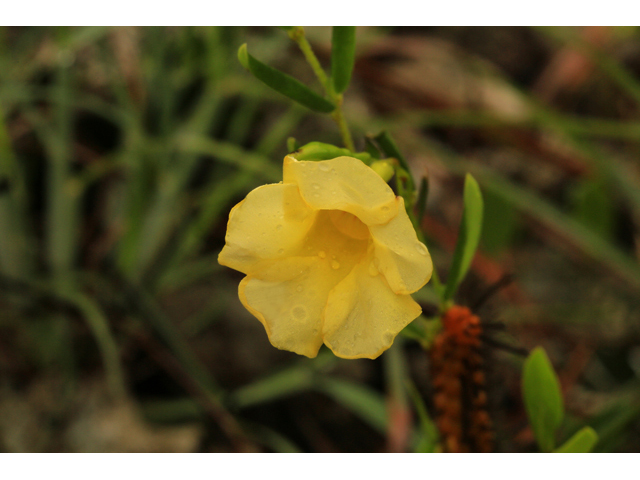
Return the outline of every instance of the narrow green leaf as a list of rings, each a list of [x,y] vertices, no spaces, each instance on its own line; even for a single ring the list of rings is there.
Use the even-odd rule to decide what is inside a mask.
[[[331,367],[336,359],[333,355],[323,352],[315,360],[299,362],[285,369],[246,385],[232,393],[229,398],[230,402],[239,408],[244,408],[275,400],[313,388],[319,380],[317,376],[318,372],[323,371]]]
[[[464,206],[461,224],[459,229],[457,242],[451,266],[444,296],[444,300],[450,300],[453,296],[458,286],[465,276],[470,266],[479,242],[482,228],[483,216],[483,201],[480,189],[475,179],[468,173],[465,178],[464,193]]]
[[[429,414],[423,400],[414,384],[409,380],[407,380],[407,387],[420,422],[420,439],[415,448],[415,453],[432,453],[437,450],[439,439],[438,429]]]
[[[380,159],[381,157],[380,152],[377,147],[373,141],[371,137],[367,136],[365,138],[365,147],[364,151],[370,154],[372,158],[376,159]]]
[[[399,150],[397,146],[389,133],[384,131],[374,137],[380,148],[386,157],[396,158],[401,166],[405,171],[410,172],[409,166],[406,160]],[[406,188],[411,192],[415,191],[415,186],[412,178],[409,174],[409,183]]]
[[[327,395],[359,417],[372,427],[381,433],[386,434],[388,421],[388,417],[385,402],[382,395],[364,386],[351,382],[334,378],[324,378],[318,385],[320,391]]]
[[[487,252],[493,255],[498,255],[508,249],[512,244],[519,232],[522,223],[520,213],[513,204],[494,192],[490,187],[483,183],[485,189],[483,193],[484,207],[484,217],[481,243],[483,251]]]
[[[340,94],[346,90],[350,82],[354,64],[355,56],[355,35],[356,27],[352,26],[334,26],[332,30],[331,70],[333,86],[336,93]]]
[[[603,238],[609,241],[612,240],[615,224],[615,217],[616,207],[611,190],[607,184],[600,179],[592,179],[588,178],[582,180],[574,187],[573,192],[574,216],[581,223]]]
[[[258,79],[274,90],[282,94],[308,108],[314,111],[322,113],[331,113],[336,107],[331,102],[316,93],[294,78],[284,73],[261,62],[248,53],[246,44],[243,44],[238,51],[238,57],[242,65],[246,68]]]
[[[429,181],[427,176],[423,176],[421,180],[419,193],[417,203],[416,201],[418,211],[417,212],[417,219],[420,224],[423,218],[426,211],[426,207],[428,198],[429,186]]]
[[[551,452],[555,445],[555,434],[564,417],[564,407],[558,379],[546,354],[542,347],[537,347],[529,356],[524,363],[522,385],[524,401],[529,420],[537,441],[542,451]]]
[[[598,441],[598,436],[594,429],[588,426],[586,426],[575,434],[561,446],[553,452],[558,453],[589,453]]]

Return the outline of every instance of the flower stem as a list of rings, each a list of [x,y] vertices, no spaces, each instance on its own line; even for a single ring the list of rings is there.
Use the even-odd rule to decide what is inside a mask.
[[[332,117],[338,126],[344,143],[346,148],[355,153],[355,148],[351,134],[342,111],[342,95],[337,95],[337,105],[336,110],[332,113]]]
[[[332,113],[332,117],[339,129],[345,147],[355,153],[355,148],[352,137],[342,110],[343,98],[341,94],[336,94],[330,80],[327,76],[311,47],[304,34],[304,29],[301,27],[295,27],[289,31],[290,38],[295,41],[298,45],[322,86],[330,100],[336,105],[336,109]]]

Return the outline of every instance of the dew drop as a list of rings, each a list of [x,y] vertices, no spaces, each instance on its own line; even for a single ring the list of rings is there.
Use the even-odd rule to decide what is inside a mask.
[[[324,258],[326,257],[326,253],[324,251],[320,251],[319,250],[318,255],[320,258]]]
[[[415,246],[415,247],[418,252],[419,253],[424,256],[428,255],[428,251],[427,249],[422,243],[418,242],[417,242]]]
[[[340,265],[338,261],[334,260],[333,260],[331,264],[332,269],[336,270],[340,268]]]
[[[314,193],[313,196],[317,198],[321,196],[320,195],[318,192]]]
[[[384,212],[387,212],[389,209],[389,207],[387,206],[382,206],[381,210]]]
[[[296,291],[299,293],[303,291],[303,289],[302,285],[298,285],[296,288]]]
[[[284,248],[283,250],[282,248],[278,250],[278,254],[283,254],[284,252]]]
[[[313,184],[312,185],[313,189],[318,190],[320,189],[320,185],[316,183],[315,183]]]
[[[330,166],[325,163],[319,163],[318,167],[320,171],[327,172],[330,170]]]
[[[276,226],[276,230],[279,231],[281,231],[283,227],[280,223],[279,225]]]

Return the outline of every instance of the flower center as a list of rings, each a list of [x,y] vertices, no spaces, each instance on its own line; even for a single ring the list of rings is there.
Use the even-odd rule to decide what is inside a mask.
[[[330,210],[329,215],[331,220],[334,225],[340,232],[349,237],[360,240],[364,240],[370,238],[370,233],[368,227],[354,215],[344,211],[338,210]]]

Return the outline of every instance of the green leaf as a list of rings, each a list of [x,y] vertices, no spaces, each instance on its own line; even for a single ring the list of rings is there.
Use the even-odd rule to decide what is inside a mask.
[[[515,207],[509,202],[489,188],[485,186],[485,190],[483,194],[484,206],[484,218],[481,242],[483,251],[487,252],[493,255],[498,255],[506,250],[513,242],[519,232],[521,225],[521,216]]]
[[[325,369],[335,362],[335,356],[322,352],[315,360],[299,362],[290,367],[244,386],[232,393],[229,398],[230,403],[239,408],[245,408],[275,400],[313,388],[318,381],[316,377],[318,371]]]
[[[483,216],[483,198],[479,187],[475,179],[468,173],[465,178],[464,193],[464,206],[461,224],[459,229],[458,238],[451,266],[444,296],[444,300],[450,300],[453,296],[458,286],[464,278],[470,266],[479,242],[482,228]]]
[[[537,347],[529,356],[524,363],[522,384],[524,401],[529,420],[537,441],[542,451],[551,452],[555,445],[555,434],[564,417],[564,407],[558,379],[546,354],[542,347]]]
[[[423,218],[426,211],[426,207],[428,198],[429,186],[429,181],[428,177],[424,176],[421,179],[421,180],[418,198],[417,202],[416,202],[418,210],[417,213],[417,219],[420,224]]]
[[[560,447],[553,452],[557,453],[589,453],[598,441],[598,435],[593,428],[586,426],[575,434]]]
[[[606,183],[599,179],[596,180],[587,178],[579,182],[573,189],[574,216],[581,223],[606,240],[611,241],[613,236],[615,224],[615,206],[611,190]]]
[[[318,390],[333,399],[359,417],[373,428],[383,434],[386,434],[388,422],[388,418],[385,401],[380,394],[362,385],[341,379],[325,377],[318,385]]]
[[[430,416],[424,403],[423,400],[414,384],[409,380],[407,380],[407,387],[420,422],[420,432],[419,441],[415,447],[415,453],[432,453],[437,451],[439,439],[438,430],[434,422]]]
[[[316,93],[294,78],[257,60],[248,53],[246,44],[243,44],[238,51],[238,57],[241,64],[246,68],[258,79],[274,90],[282,94],[308,108],[314,111],[322,113],[331,113],[336,107],[331,102]]]
[[[402,168],[407,172],[411,171],[406,160],[399,150],[397,146],[389,133],[384,131],[374,137],[380,148],[386,157],[396,158]],[[412,176],[409,174],[409,184],[406,186],[410,193],[415,192],[415,187]]]
[[[354,64],[355,56],[355,37],[356,27],[352,26],[334,26],[332,30],[331,70],[333,86],[336,93],[340,94],[346,90],[350,82]]]

